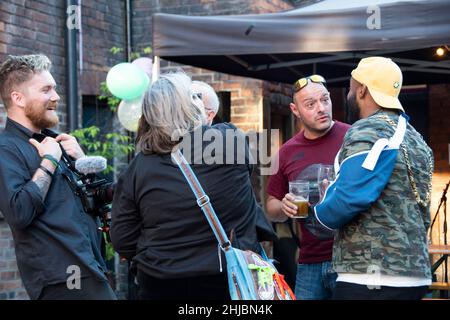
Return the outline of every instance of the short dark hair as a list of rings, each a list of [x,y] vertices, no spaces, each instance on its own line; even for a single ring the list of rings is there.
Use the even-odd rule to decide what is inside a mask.
[[[51,67],[51,63],[48,57],[42,54],[33,54],[35,55],[9,56],[0,66],[0,95],[6,108],[8,108],[11,103],[11,92],[14,91],[15,87],[29,80],[33,75],[42,71],[49,71]]]

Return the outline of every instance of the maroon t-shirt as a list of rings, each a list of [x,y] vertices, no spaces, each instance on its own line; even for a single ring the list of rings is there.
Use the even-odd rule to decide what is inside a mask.
[[[279,151],[279,167],[277,172],[273,173],[269,180],[267,190],[268,194],[280,200],[289,192],[288,182],[295,180],[310,180],[310,201],[313,205],[318,202],[317,173],[320,164],[333,164],[335,157],[341,146],[346,132],[350,126],[341,122],[335,121],[334,125],[327,134],[317,139],[312,140],[305,138],[303,130],[284,144]],[[301,246],[299,258],[299,263],[305,264],[322,262],[331,260],[332,252],[333,240],[324,228],[318,223],[312,219],[296,219],[300,226],[301,230],[300,242]]]

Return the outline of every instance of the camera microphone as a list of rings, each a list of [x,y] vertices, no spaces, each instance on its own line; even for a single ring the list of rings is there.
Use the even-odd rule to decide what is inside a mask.
[[[98,156],[86,156],[77,160],[76,159],[75,166],[76,170],[85,175],[90,174],[98,173],[106,169],[107,167],[107,161],[104,157]]]

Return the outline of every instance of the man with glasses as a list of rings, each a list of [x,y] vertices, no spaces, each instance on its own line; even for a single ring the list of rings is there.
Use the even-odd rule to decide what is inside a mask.
[[[330,98],[330,94],[325,85],[325,79],[319,75],[313,75],[300,79],[294,84],[293,102],[290,106],[292,112],[302,123],[304,129],[288,141],[280,148],[278,156],[279,162],[278,171],[273,173],[268,184],[267,191],[269,196],[267,202],[267,214],[272,221],[281,222],[285,221],[289,218],[295,218],[297,211],[297,206],[293,203],[294,199],[289,192],[288,185],[290,181],[299,180],[306,180],[310,182],[310,192],[309,201],[313,205],[319,201],[317,182],[319,168],[323,165],[331,165],[342,143],[345,134],[350,126],[332,119],[332,104]],[[310,210],[308,218],[298,219],[300,247],[295,290],[296,298],[303,300],[319,300],[331,298],[335,283],[336,275],[331,268],[331,261],[333,241],[333,234],[318,224]]]
[[[202,100],[204,105],[207,118],[207,124],[212,126],[213,121],[217,114],[219,109],[219,99],[216,93],[212,87],[206,83],[201,81],[192,81],[192,88],[194,93]]]

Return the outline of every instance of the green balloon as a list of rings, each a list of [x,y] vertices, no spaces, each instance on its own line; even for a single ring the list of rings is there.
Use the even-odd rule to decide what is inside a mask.
[[[113,95],[121,99],[128,100],[134,99],[143,95],[143,94],[149,86],[150,80],[147,74],[136,66],[129,63],[120,63],[111,68],[107,75],[106,79],[106,83],[109,90]]]

